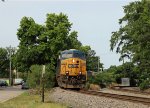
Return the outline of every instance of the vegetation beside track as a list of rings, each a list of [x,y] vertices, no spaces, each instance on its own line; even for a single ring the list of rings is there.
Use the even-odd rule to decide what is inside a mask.
[[[4,103],[0,103],[0,107],[3,108],[67,108],[67,106],[61,104],[53,103],[48,99],[48,93],[45,94],[45,103],[42,103],[41,100],[40,96],[36,94],[30,94],[27,92],[26,92],[21,95],[5,102]]]

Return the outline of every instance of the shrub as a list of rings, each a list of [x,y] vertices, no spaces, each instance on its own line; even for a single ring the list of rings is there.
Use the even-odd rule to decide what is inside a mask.
[[[30,88],[36,88],[40,86],[42,81],[42,66],[40,65],[33,65],[33,67],[32,65],[30,69],[31,71],[28,75],[27,81],[29,85]],[[51,69],[51,68],[49,64],[45,66],[47,67],[46,68],[44,76],[43,81],[45,88],[52,88],[55,84],[55,73],[54,72],[56,71],[52,70]]]
[[[140,84],[139,86],[141,90],[144,90],[149,88],[150,84],[149,80],[143,80]]]
[[[90,83],[88,81],[85,85],[85,89],[88,90],[90,87]]]
[[[40,68],[43,68],[39,65],[33,65],[33,67],[32,65],[30,69],[31,71],[32,72],[28,73],[27,82],[28,83],[30,88],[37,88],[35,87],[40,86],[41,77],[41,73],[42,69]]]
[[[113,82],[114,82],[113,74],[108,72],[102,72],[104,73],[100,73],[93,77],[93,76],[89,78],[89,83],[97,84],[100,85],[101,88],[103,88],[107,86]]]

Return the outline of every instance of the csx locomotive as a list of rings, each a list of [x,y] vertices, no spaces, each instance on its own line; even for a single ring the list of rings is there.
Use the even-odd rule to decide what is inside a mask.
[[[87,75],[86,70],[86,61],[85,54],[82,52],[78,50],[74,49],[69,49],[71,50],[66,50],[61,52],[59,58],[57,62],[57,71],[56,78],[59,86],[65,88],[83,88],[85,84]]]

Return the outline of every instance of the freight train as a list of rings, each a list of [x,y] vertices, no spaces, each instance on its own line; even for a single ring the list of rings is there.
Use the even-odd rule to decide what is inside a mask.
[[[87,77],[86,66],[86,61],[85,54],[81,51],[74,49],[69,49],[71,50],[66,50],[61,52],[59,56],[59,58],[57,62],[57,71],[56,78],[58,85],[59,86],[63,88],[83,88],[86,82]]]

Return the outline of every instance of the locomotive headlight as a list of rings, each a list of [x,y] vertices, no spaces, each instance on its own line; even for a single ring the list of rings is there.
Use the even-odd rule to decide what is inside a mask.
[[[82,73],[83,72],[79,72],[80,76]]]
[[[68,73],[70,72],[66,71],[66,75],[70,74]]]
[[[74,58],[72,62],[74,63],[75,62]]]

